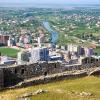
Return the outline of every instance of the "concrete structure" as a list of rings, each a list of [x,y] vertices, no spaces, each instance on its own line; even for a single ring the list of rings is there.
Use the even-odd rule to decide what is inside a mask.
[[[31,57],[30,62],[44,61],[48,61],[49,56],[49,52],[48,48],[44,48],[46,47],[42,48],[33,48],[31,51]]]
[[[38,46],[41,47],[41,41],[39,36],[38,39]]]
[[[19,65],[22,64],[26,63],[30,61],[31,53],[27,51],[22,51],[18,53],[17,56],[17,62]]]
[[[77,52],[78,50],[78,46],[76,45],[71,44],[69,45],[68,46],[68,51],[73,52]]]
[[[6,47],[9,39],[9,35],[4,35],[0,34],[0,45],[5,45]]]
[[[17,63],[16,62],[16,60],[12,58],[10,58],[6,56],[0,56],[0,64],[4,64],[9,65]]]
[[[94,54],[93,48],[85,48],[85,56],[89,56],[88,57]]]
[[[7,46],[10,47],[12,46],[10,37],[7,43]]]

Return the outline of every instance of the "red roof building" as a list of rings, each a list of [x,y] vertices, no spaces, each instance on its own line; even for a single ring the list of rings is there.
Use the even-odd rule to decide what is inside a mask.
[[[0,34],[0,45],[7,45],[8,39],[9,41],[9,36],[8,35],[4,35]]]

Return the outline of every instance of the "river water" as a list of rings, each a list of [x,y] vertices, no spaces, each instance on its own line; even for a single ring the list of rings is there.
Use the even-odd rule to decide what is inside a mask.
[[[57,32],[51,28],[49,22],[45,21],[43,21],[43,25],[46,30],[50,33],[51,33],[51,43],[56,44],[58,39],[58,32]]]

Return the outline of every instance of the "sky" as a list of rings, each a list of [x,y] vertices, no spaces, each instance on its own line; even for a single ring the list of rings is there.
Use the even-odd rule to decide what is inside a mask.
[[[37,3],[42,4],[100,4],[100,0],[0,0],[0,3],[36,3],[39,4]]]

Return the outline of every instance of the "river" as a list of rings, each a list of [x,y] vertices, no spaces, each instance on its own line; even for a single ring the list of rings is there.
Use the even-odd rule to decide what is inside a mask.
[[[58,39],[58,32],[57,32],[51,28],[49,22],[45,21],[43,21],[43,25],[46,30],[50,33],[51,33],[51,43],[56,44]]]

